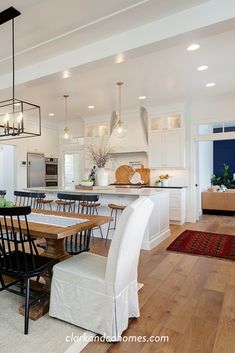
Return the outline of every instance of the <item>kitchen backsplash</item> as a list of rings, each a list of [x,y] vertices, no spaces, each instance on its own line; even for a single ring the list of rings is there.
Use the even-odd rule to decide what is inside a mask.
[[[121,165],[125,164],[130,165],[130,162],[140,162],[144,167],[148,167],[148,159],[146,153],[132,153],[128,154],[116,154],[115,156],[108,164],[109,183],[115,182],[115,170]],[[183,170],[160,170],[152,169],[150,173],[150,182],[152,186],[161,174],[166,174],[170,175],[169,183],[168,181],[169,186],[188,186],[188,175],[187,171]]]
[[[150,176],[151,184],[154,184],[157,179],[159,179],[159,176],[162,175],[168,174],[170,177],[168,180],[168,185],[171,186],[188,186],[189,183],[188,178],[188,174],[186,170],[158,170],[154,169],[156,170],[151,170]]]

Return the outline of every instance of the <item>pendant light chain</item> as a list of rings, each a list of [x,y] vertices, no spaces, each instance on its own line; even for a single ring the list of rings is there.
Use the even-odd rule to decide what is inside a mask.
[[[117,85],[119,88],[119,118],[118,120],[120,124],[122,122],[121,115],[121,102],[122,104],[121,95],[121,87],[123,84],[123,82],[119,81],[118,83],[117,81]]]
[[[65,115],[66,127],[68,127],[68,109],[67,100],[68,96],[65,96]]]
[[[121,85],[119,85],[119,119],[121,123]]]
[[[12,22],[12,69],[13,71],[12,82],[13,87],[12,91],[13,97],[13,103],[15,100],[15,21],[13,17]]]
[[[16,94],[15,65],[15,18],[22,14],[12,6],[0,12],[0,25],[2,25],[9,21],[12,23],[10,28],[11,32],[11,49],[12,55],[11,59],[12,71],[12,98],[0,101],[0,138],[5,139],[3,140],[22,138],[28,137],[41,136],[41,113],[40,106],[20,99],[16,99],[15,92]],[[26,124],[27,121],[34,122],[31,124],[33,128]],[[23,114],[28,111],[30,111],[30,114]]]
[[[69,133],[68,124],[68,104],[67,100],[69,96],[70,95],[64,95],[65,101],[65,123],[66,125],[64,129],[64,138],[67,139],[68,137],[68,131]]]

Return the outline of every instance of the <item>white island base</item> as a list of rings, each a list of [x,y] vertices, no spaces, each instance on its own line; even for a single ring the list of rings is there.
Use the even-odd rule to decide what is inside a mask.
[[[107,190],[91,190],[87,191],[81,190],[69,190],[50,188],[31,188],[27,191],[32,191],[45,192],[48,199],[56,199],[58,192],[66,193],[91,194],[95,194],[99,195],[99,201],[102,205],[97,208],[100,215],[110,215],[111,211],[108,206],[110,203],[122,205],[127,205],[138,198],[147,197],[155,204],[150,218],[149,224],[144,237],[142,245],[142,249],[146,250],[150,250],[160,243],[170,235],[169,222],[169,192],[164,190],[143,188],[141,189],[131,189],[118,188]],[[104,238],[106,237],[108,225],[104,225],[102,228]],[[98,229],[93,232],[96,237],[100,237],[100,231]],[[111,239],[113,235],[113,231],[109,231],[109,239]]]

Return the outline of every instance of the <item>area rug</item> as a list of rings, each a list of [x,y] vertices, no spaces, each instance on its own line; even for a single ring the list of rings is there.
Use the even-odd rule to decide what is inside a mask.
[[[36,321],[30,320],[29,327],[29,335],[23,335],[24,321],[24,317],[18,313],[19,308],[22,303],[22,299],[15,294],[4,291],[0,293],[0,353],[65,353],[78,353],[82,351],[85,346],[89,343],[96,334],[57,319],[51,318],[48,314]],[[138,291],[145,285],[142,283],[138,283]]]
[[[23,300],[15,294],[4,291],[0,293],[0,353],[49,353],[79,353],[89,342],[95,334],[65,322],[52,318],[47,315],[36,321],[30,320],[28,336],[23,334],[24,322],[24,317],[18,313],[19,307]]]
[[[235,236],[213,233],[198,231],[186,230],[176,238],[167,248],[168,251],[171,251],[196,255],[200,255],[219,258],[224,259],[235,261]]]

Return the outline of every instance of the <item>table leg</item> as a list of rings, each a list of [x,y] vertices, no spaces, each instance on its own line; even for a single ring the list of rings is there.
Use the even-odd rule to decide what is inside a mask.
[[[45,250],[41,253],[41,256],[43,256],[47,257],[61,261],[65,259],[70,257],[68,253],[64,250],[64,239],[46,239],[46,246]]]

